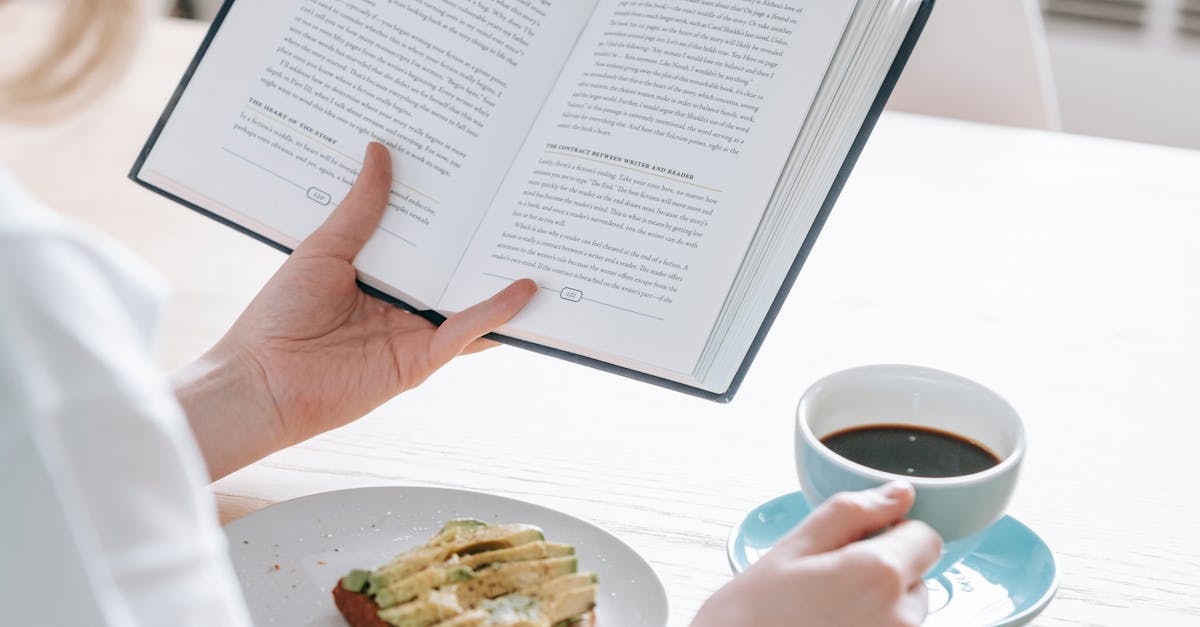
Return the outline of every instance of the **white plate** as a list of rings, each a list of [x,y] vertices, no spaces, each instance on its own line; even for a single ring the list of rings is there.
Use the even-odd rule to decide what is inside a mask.
[[[581,571],[593,571],[599,575],[600,591],[597,601],[597,621],[600,627],[665,627],[669,611],[664,588],[650,566],[629,547],[610,534],[586,522],[548,508],[493,495],[449,489],[414,487],[377,487],[328,492],[283,502],[248,515],[224,527],[233,561],[255,624],[260,627],[271,625],[341,627],[346,625],[332,602],[331,590],[341,576],[355,568],[373,569],[407,548],[425,543],[448,519],[473,518],[489,522],[526,523],[541,526],[549,540],[575,545]]]

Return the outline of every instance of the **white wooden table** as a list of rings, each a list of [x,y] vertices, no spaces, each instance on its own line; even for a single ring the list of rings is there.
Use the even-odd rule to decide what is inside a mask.
[[[354,425],[267,458],[213,486],[224,522],[284,499],[327,490],[370,485],[428,485],[473,489],[536,502],[592,521],[631,544],[656,568],[669,593],[673,626],[685,626],[702,601],[730,577],[723,546],[731,526],[759,502],[797,488],[791,446],[794,405],[806,385],[830,371],[866,363],[907,362],[942,368],[976,379],[1004,394],[1024,416],[1032,445],[1011,512],[1046,538],[1060,559],[1061,589],[1037,625],[1200,625],[1200,395],[1200,152],[891,114],[884,117],[736,401],[730,405],[712,404],[507,347],[463,360]],[[114,235],[162,269],[177,290],[164,342],[164,366],[175,368],[210,346],[283,259],[278,253],[134,186],[123,177],[203,32],[191,24],[157,22],[132,74],[110,99],[83,117],[43,129],[0,127],[0,160],[44,200]]]

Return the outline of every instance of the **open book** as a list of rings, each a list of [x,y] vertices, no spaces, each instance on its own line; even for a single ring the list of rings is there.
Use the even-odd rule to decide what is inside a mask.
[[[356,260],[361,282],[375,293],[436,320],[483,300],[517,278],[535,278],[542,291],[502,332],[502,340],[722,401],[732,398],[885,101],[930,10],[930,0],[229,0],[130,174],[135,181],[287,251],[319,225],[354,182],[368,141],[382,141],[393,153],[395,180],[388,210],[376,234]]]

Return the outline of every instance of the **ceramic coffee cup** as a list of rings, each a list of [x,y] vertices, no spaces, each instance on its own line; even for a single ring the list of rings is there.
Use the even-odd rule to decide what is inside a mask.
[[[1024,430],[1019,415],[1003,398],[981,385],[956,375],[923,367],[900,365],[864,366],[835,373],[816,382],[805,392],[798,406],[795,439],[796,466],[804,494],[813,507],[839,492],[863,490],[895,480],[907,481],[915,487],[916,499],[908,518],[924,521],[936,530],[947,543],[947,553],[960,553],[970,548],[972,541],[1002,517],[1011,497],[1026,448]],[[833,433],[868,425],[908,425],[950,433],[984,447],[1000,460],[998,464],[974,474],[937,478],[930,478],[891,473],[865,466],[840,456],[820,441]]]

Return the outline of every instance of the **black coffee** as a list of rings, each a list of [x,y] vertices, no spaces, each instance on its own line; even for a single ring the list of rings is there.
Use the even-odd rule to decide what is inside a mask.
[[[994,454],[976,443],[957,435],[937,430],[904,425],[868,425],[836,432],[821,439],[823,444],[841,456],[868,467],[896,474],[918,477],[951,477],[977,473],[1001,463]]]

